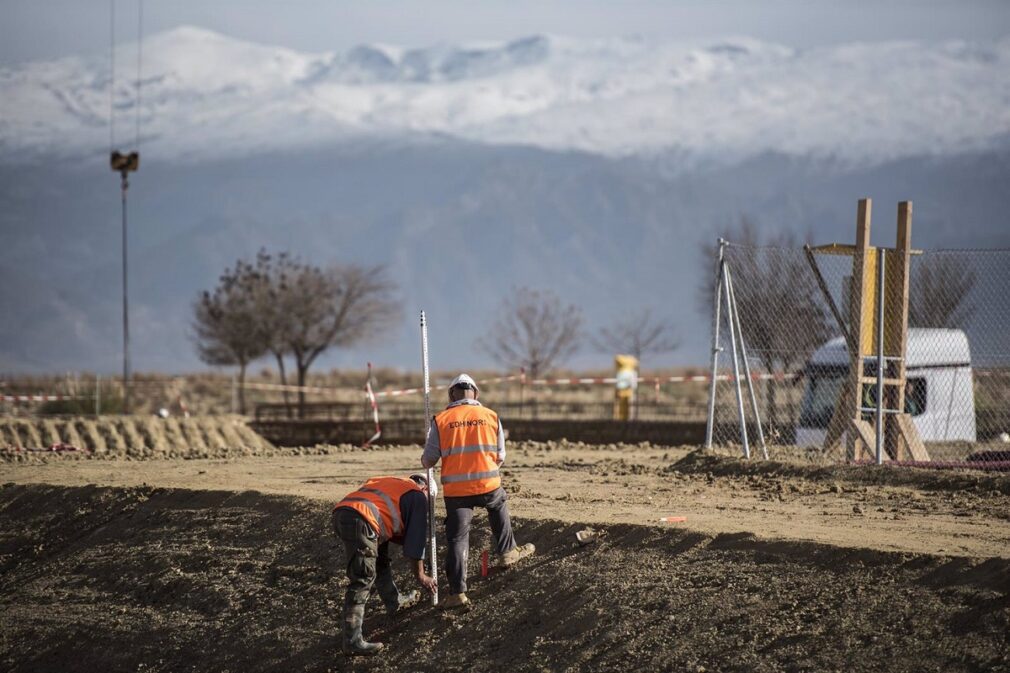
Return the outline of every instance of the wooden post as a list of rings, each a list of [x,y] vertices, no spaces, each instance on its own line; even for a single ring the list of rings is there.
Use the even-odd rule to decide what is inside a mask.
[[[894,271],[888,275],[888,296],[887,305],[891,308],[887,319],[888,355],[899,358],[892,366],[893,372],[888,376],[897,383],[889,387],[886,402],[887,408],[902,410],[901,414],[892,414],[886,431],[887,447],[895,459],[930,460],[909,415],[903,413],[906,395],[908,320],[911,248],[912,204],[909,200],[898,203],[896,243],[895,250],[889,254],[893,259],[889,265]]]
[[[872,207],[872,199],[866,198],[859,201],[857,215],[856,243],[853,260],[852,286],[850,296],[850,324],[856,347],[850,354],[850,365],[847,400],[848,404],[846,441],[847,455],[855,461],[864,457],[863,453],[870,451],[860,431],[852,421],[861,421],[863,357],[866,353],[864,334],[872,331],[866,328],[872,324],[873,306],[872,293],[866,290],[872,287],[874,266],[870,246]]]
[[[912,203],[908,201],[898,203],[896,241],[895,250],[889,254],[887,298],[887,304],[890,309],[887,322],[887,355],[901,359],[892,362],[888,378],[896,379],[899,383],[888,387],[884,399],[887,408],[904,410],[906,387],[905,387],[908,325],[909,277],[911,253],[911,231]],[[897,419],[890,416],[885,435],[887,451],[897,460],[904,459],[907,448],[901,438],[900,427]]]
[[[912,202],[899,202],[895,250],[878,249],[869,246],[871,226],[871,200],[862,198],[858,203],[856,246],[831,245],[817,247],[822,252],[852,254],[853,270],[849,291],[849,339],[850,370],[827,430],[823,447],[826,453],[836,447],[843,433],[846,437],[846,456],[856,461],[871,456],[870,449],[876,442],[876,431],[863,420],[863,385],[874,383],[882,387],[877,396],[886,410],[904,411],[906,391],[909,286],[911,250]],[[885,459],[929,460],[929,456],[908,413],[888,413],[884,421]],[[886,276],[881,294],[886,313],[883,317],[883,354],[886,358],[882,386],[877,377],[865,377],[866,356],[876,353],[879,324],[876,270],[878,255],[886,254]]]

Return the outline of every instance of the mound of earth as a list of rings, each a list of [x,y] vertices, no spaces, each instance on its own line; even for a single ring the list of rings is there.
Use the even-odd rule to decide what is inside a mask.
[[[836,547],[808,542],[766,541],[745,533],[716,535],[628,524],[596,525],[601,540],[581,548],[573,536],[583,525],[547,520],[516,520],[517,538],[537,544],[538,554],[512,571],[480,579],[476,567],[488,536],[484,519],[475,522],[470,559],[472,611],[445,615],[425,603],[396,623],[388,623],[373,600],[366,623],[366,634],[390,646],[378,659],[350,662],[338,653],[343,576],[340,547],[328,529],[328,502],[244,492],[6,484],[0,491],[0,668],[9,671],[290,671],[294,670],[447,671],[583,671],[636,669],[654,671],[1010,671],[1010,560],[992,557],[986,561]],[[396,563],[401,586],[410,586]]]
[[[862,485],[910,486],[921,489],[934,491],[996,493],[1010,496],[1010,476],[999,473],[981,473],[970,470],[938,470],[890,465],[840,464],[821,465],[795,460],[749,460],[702,449],[695,449],[667,466],[666,471],[684,474],[702,474],[724,477],[800,478],[810,482],[845,482]]]
[[[272,445],[249,428],[240,416],[212,416],[177,418],[163,418],[152,416],[113,416],[91,417],[83,416],[66,418],[0,418],[0,461],[15,462],[38,460],[54,453],[83,457],[144,459],[157,458],[204,458],[270,454],[275,450]]]

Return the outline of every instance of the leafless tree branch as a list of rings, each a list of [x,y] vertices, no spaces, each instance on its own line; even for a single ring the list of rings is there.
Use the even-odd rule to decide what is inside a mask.
[[[515,290],[503,300],[497,318],[488,334],[477,341],[477,346],[506,368],[524,367],[530,375],[535,378],[548,371],[577,352],[580,342],[583,320],[581,310],[573,305],[564,305],[558,297],[549,291],[540,291],[524,287]]]
[[[284,253],[273,256],[261,250],[252,262],[240,261],[221,277],[221,286],[213,293],[206,293],[194,306],[199,350],[207,362],[240,364],[243,371],[247,362],[270,352],[276,359],[282,379],[286,383],[285,356],[293,357],[299,386],[304,386],[309,368],[321,354],[331,347],[347,347],[373,336],[392,323],[400,312],[394,296],[396,287],[382,266],[333,265],[325,269],[302,262]],[[299,392],[299,410],[304,411],[305,392]],[[216,330],[234,340],[222,346],[222,339]],[[240,340],[240,336],[255,344],[255,350]]]
[[[674,351],[681,345],[681,340],[677,335],[672,322],[654,317],[651,309],[644,308],[638,311],[630,313],[621,318],[616,325],[601,328],[593,341],[595,347],[604,352],[631,354],[641,362],[644,355]]]
[[[910,280],[909,325],[914,327],[953,328],[964,328],[974,313],[976,307],[967,300],[977,280],[975,270],[962,261],[939,252],[919,257],[913,267],[914,272]]]

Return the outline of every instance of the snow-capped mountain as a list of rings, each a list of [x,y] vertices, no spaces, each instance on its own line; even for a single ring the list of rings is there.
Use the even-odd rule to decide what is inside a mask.
[[[182,28],[145,39],[140,107],[135,106],[135,50],[120,47],[114,96],[116,147],[131,150],[139,108],[142,163],[130,186],[130,314],[135,369],[176,371],[201,367],[190,339],[191,302],[230,265],[264,247],[320,263],[386,264],[401,290],[405,319],[381,340],[327,353],[318,366],[417,365],[416,309],[424,308],[432,322],[432,365],[438,369],[492,366],[474,346],[502,298],[519,285],[551,290],[584,310],[590,331],[644,307],[676,322],[684,346],[646,365],[707,363],[709,320],[696,311],[699,286],[713,263],[700,251],[745,215],[768,229],[791,229],[819,243],[851,241],[856,199],[875,198],[874,243],[890,244],[895,202],[913,200],[915,247],[1010,247],[1010,39],[988,44],[875,43],[801,51],[744,38],[694,43],[536,36],[499,44],[445,45],[419,49],[370,44],[339,53],[311,54],[242,42],[201,29]],[[117,370],[120,356],[121,246],[119,177],[108,170],[110,62],[102,55],[0,67],[0,344],[0,371]],[[991,316],[1007,315],[1006,271],[980,266],[976,322],[969,330],[974,361],[1006,364],[1002,324]],[[606,367],[611,355],[583,352],[576,367]]]
[[[740,161],[766,151],[868,164],[914,156],[951,154],[990,149],[1010,138],[1010,37],[991,44],[890,42],[801,50],[744,38],[702,42],[660,42],[642,39],[578,39],[538,35],[505,43],[446,45],[418,49],[368,44],[342,52],[314,54],[239,41],[201,28],[183,27],[149,37],[144,44],[139,121],[146,158],[193,160],[319,146],[361,137],[450,137],[480,143],[582,151],[613,157],[673,154],[685,159]],[[30,63],[0,68],[0,151],[9,162],[44,154],[85,155],[108,147],[110,64],[107,55]],[[126,148],[133,142],[136,122],[135,44],[120,47],[114,99],[116,144]]]

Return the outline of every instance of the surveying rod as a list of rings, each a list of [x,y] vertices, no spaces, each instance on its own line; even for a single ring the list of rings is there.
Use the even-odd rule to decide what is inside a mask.
[[[435,521],[434,469],[429,467],[426,473],[428,485],[428,517],[430,574],[435,584],[435,590],[432,595],[432,605],[438,605],[436,540]],[[424,311],[422,310],[420,316],[422,356],[425,432],[425,439],[430,431],[431,417],[429,372],[428,357],[427,325]]]

